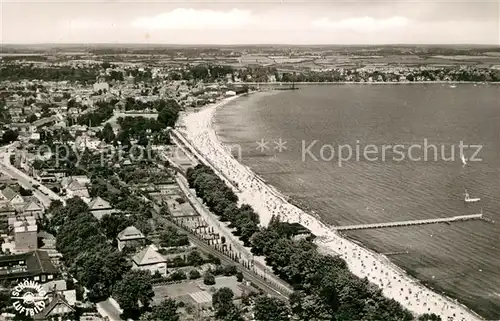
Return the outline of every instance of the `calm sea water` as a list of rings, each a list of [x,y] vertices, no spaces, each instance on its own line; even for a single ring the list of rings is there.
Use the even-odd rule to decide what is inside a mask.
[[[474,85],[460,85],[456,88],[437,85],[353,85],[305,86],[298,91],[284,91],[251,95],[218,110],[216,116],[216,129],[222,141],[231,146],[235,155],[241,146],[241,160],[267,181],[308,211],[316,213],[327,223],[343,225],[433,218],[478,213],[482,210],[486,217],[499,222],[495,224],[480,221],[349,232],[348,236],[381,253],[401,253],[389,255],[394,262],[437,290],[456,298],[488,319],[500,319],[500,103],[500,86]],[[434,148],[428,147],[427,161],[409,160],[406,148],[412,144],[424,146],[424,140],[436,146],[438,161],[434,160]],[[471,161],[463,168],[459,155],[460,140],[467,145],[471,144],[483,146],[475,162]],[[337,151],[340,144],[350,144],[354,157],[339,166],[337,156],[331,157],[331,146],[323,147],[323,159],[319,149],[324,145],[332,145]],[[402,161],[388,148],[384,161],[381,153],[382,145],[403,144],[406,159]],[[478,204],[465,204],[464,199],[465,189],[474,197],[481,197]],[[376,145],[380,152],[363,157],[363,150],[367,144]],[[442,160],[441,147],[446,158],[451,158],[451,145],[455,145],[455,161]],[[416,146],[411,153],[414,159],[425,156]],[[261,139],[269,144],[262,150],[255,149]],[[310,154],[304,153],[313,140],[317,140]],[[286,143],[280,152],[276,143],[281,138]],[[471,157],[475,150],[468,148],[464,153],[467,158]],[[356,159],[356,144],[360,146],[359,159]],[[348,156],[345,148],[343,156]]]

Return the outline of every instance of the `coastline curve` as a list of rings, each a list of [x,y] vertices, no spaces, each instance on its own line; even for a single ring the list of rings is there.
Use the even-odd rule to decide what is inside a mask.
[[[291,204],[284,195],[268,184],[248,167],[238,162],[224,147],[218,138],[213,125],[213,120],[216,109],[237,98],[233,97],[219,103],[207,106],[197,112],[185,116],[181,121],[185,127],[182,131],[187,140],[223,175],[238,183],[238,196],[241,202],[249,204],[259,214],[262,225],[267,225],[273,215],[278,215],[283,219],[292,223],[296,222],[302,224],[318,237],[318,250],[329,254],[338,255],[345,260],[351,272],[358,277],[367,279],[381,288],[384,296],[394,299],[414,314],[434,313],[447,321],[478,321],[483,319],[465,306],[443,294],[439,294],[426,287],[418,280],[410,276],[403,270],[392,262],[385,256],[368,249],[350,239],[344,237],[322,222],[314,215],[307,213],[295,205]]]

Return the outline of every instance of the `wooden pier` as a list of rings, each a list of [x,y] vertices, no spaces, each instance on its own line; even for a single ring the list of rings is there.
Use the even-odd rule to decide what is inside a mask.
[[[370,229],[387,228],[407,226],[434,224],[443,223],[460,222],[472,220],[483,219],[483,213],[478,213],[480,214],[475,214],[456,216],[444,218],[428,219],[418,220],[400,221],[384,223],[362,224],[356,225],[338,226],[334,228],[338,231],[342,231],[357,230]]]
[[[409,254],[409,251],[401,251],[397,252],[392,252],[380,253],[386,256],[390,256],[403,255]]]

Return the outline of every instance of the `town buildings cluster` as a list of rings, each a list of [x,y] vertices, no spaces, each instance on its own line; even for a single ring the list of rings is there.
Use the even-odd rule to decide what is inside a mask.
[[[80,82],[73,79],[54,81],[40,76],[27,79],[3,80],[0,84],[0,99],[2,158],[0,185],[0,281],[5,287],[0,290],[8,298],[9,292],[18,283],[27,280],[42,284],[48,293],[45,306],[36,317],[47,320],[57,318],[65,320],[109,318],[118,321],[123,310],[118,302],[123,300],[110,298],[103,304],[89,300],[87,288],[70,272],[54,231],[50,230],[54,213],[54,202],[71,202],[76,198],[83,201],[90,214],[100,225],[109,220],[133,223],[113,233],[109,240],[123,256],[132,270],[145,271],[154,279],[154,305],[160,305],[168,297],[184,304],[189,310],[183,313],[184,319],[213,316],[212,295],[220,288],[230,288],[236,300],[258,291],[255,287],[242,283],[243,279],[235,268],[228,269],[220,264],[220,260],[202,251],[174,228],[165,229],[156,225],[157,218],[148,218],[147,213],[139,213],[133,208],[137,203],[152,204],[157,208],[166,207],[165,212],[179,215],[178,222],[222,252],[230,250],[185,200],[172,177],[175,173],[164,170],[156,175],[145,167],[139,167],[144,172],[135,177],[134,170],[138,169],[136,160],[128,155],[102,163],[101,154],[105,151],[122,148],[120,138],[126,130],[127,147],[138,142],[137,131],[151,139],[153,134],[162,135],[167,132],[161,110],[193,107],[216,101],[235,94],[234,88],[223,84],[206,86],[183,80],[163,82],[154,84],[140,80],[143,69],[111,68],[100,68],[92,82]],[[120,179],[111,180],[114,187],[100,189],[101,177],[85,172],[94,160],[100,168],[110,168],[113,175],[125,175]],[[2,318],[13,318],[17,312],[12,306],[2,307]],[[30,68],[32,73],[37,67],[42,74],[45,67],[39,64]],[[73,162],[83,155],[87,158],[77,165]],[[50,68],[66,68],[66,65],[50,65]],[[116,190],[119,196],[110,196],[110,191]],[[160,139],[155,148],[167,143]],[[69,153],[77,158],[68,161]],[[182,242],[175,243],[175,238],[182,238]],[[80,312],[83,307],[86,311],[82,317]],[[107,134],[114,136],[109,141]],[[161,185],[166,180],[170,183]]]
[[[96,303],[88,297],[99,297],[102,284],[79,280],[76,275],[82,272],[68,267],[70,248],[61,246],[53,218],[73,206],[90,214],[91,225],[99,231],[132,271],[143,271],[154,281],[152,303],[158,307],[167,297],[182,303],[184,320],[214,319],[214,294],[221,289],[229,289],[240,306],[248,306],[248,297],[258,291],[255,286],[243,281],[243,275],[232,265],[221,266],[220,259],[207,251],[216,251],[238,261],[240,254],[236,249],[237,244],[225,237],[220,223],[209,218],[179,174],[196,164],[173,159],[179,155],[168,149],[170,127],[174,126],[178,113],[248,91],[247,83],[312,82],[500,81],[498,71],[465,66],[453,68],[367,66],[360,68],[342,68],[301,71],[280,70],[273,67],[255,66],[241,68],[213,65],[147,66],[130,63],[105,63],[92,61],[36,62],[13,61],[0,67],[0,132],[2,145],[0,155],[0,233],[1,239],[0,280],[7,290],[24,280],[39,281],[49,294],[46,306],[36,318],[47,320],[53,318],[76,319],[75,313],[83,308],[87,311],[81,318],[95,321],[107,318],[117,321],[127,300],[119,295]],[[139,151],[153,150],[146,160],[115,154],[116,150],[131,150],[132,146],[139,146]],[[197,244],[178,228],[189,231],[210,249]],[[4,318],[12,318],[13,309],[3,307]],[[254,317],[243,308],[242,316],[249,321]],[[82,261],[97,254],[84,252]],[[251,270],[250,262],[244,267]],[[115,293],[117,289],[105,289]]]

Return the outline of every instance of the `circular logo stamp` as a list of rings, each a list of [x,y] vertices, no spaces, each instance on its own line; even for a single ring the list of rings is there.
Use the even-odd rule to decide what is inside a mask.
[[[47,298],[47,294],[41,285],[36,282],[27,280],[18,284],[17,284],[11,292],[11,297],[14,301],[13,306],[16,311],[27,316],[33,316],[38,313],[42,311],[45,307],[45,302]]]

